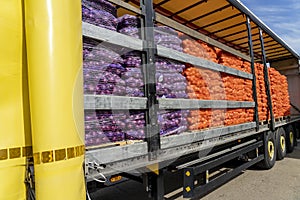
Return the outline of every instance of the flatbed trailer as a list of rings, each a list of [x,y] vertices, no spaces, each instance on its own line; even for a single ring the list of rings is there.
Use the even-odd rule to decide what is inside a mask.
[[[168,191],[163,187],[170,174],[182,174],[182,191],[185,198],[198,198],[226,182],[252,165],[257,165],[267,170],[273,167],[276,161],[285,158],[286,152],[292,152],[299,138],[299,121],[300,121],[299,55],[238,0],[107,0],[117,7],[115,7],[103,0],[40,1],[3,1],[1,5],[0,118],[0,199],[84,199],[92,192],[131,179],[144,184],[146,190],[153,199],[162,200]],[[100,74],[104,76],[116,75],[102,69],[105,58],[111,53],[119,58],[117,69],[132,70],[132,66],[125,69],[125,59],[122,59],[118,52],[123,50],[136,53],[139,61],[137,68],[141,71],[137,85],[142,85],[136,98],[127,94],[127,90],[119,93],[129,96],[93,95],[99,91],[92,92],[86,80],[83,88],[82,75],[87,76],[87,69],[96,71],[96,76],[88,77],[93,79],[92,88],[98,87],[98,83],[102,81]],[[216,55],[218,52],[225,55],[224,58],[236,57],[240,64],[222,64],[220,56],[210,60],[167,48],[161,44],[155,43],[157,28],[167,29],[180,41],[180,48],[186,38],[195,44],[211,46]],[[92,8],[98,15],[88,22],[87,18],[82,17],[84,3],[104,3],[104,8],[116,11],[119,17],[125,14],[136,15],[141,20],[140,34],[135,38],[99,26],[103,21],[110,23],[118,18],[112,13],[109,20],[103,11]],[[186,73],[189,68],[200,73],[205,71],[218,76],[223,83],[218,85],[223,94],[212,97],[210,93],[188,98],[188,88],[190,82]],[[181,76],[179,79],[188,80],[167,89],[169,97],[177,96],[173,94],[184,93],[186,98],[158,98],[156,58],[165,58],[165,63],[172,61],[170,69],[167,65],[160,68],[170,74],[171,68]],[[279,99],[287,99],[290,95],[291,111],[279,115],[272,92],[272,77],[268,78],[268,71],[277,73],[278,76],[273,76],[273,88],[282,89],[274,77],[284,81],[284,94]],[[223,115],[217,117],[218,122],[206,122],[205,127],[200,119],[201,111],[221,111]],[[123,81],[123,90],[126,90],[126,79],[133,78],[132,74],[124,78],[120,72],[118,77],[104,81],[100,85],[110,89],[113,81],[116,85]],[[168,136],[159,123],[164,122],[167,128],[184,127],[185,132],[174,134],[172,131]],[[101,63],[91,67],[86,59],[87,53],[96,49],[96,52],[90,52]],[[228,87],[235,91],[228,95],[225,89],[237,79],[242,81],[242,87]],[[109,120],[113,115],[121,113],[120,127]],[[138,123],[130,123],[124,119],[138,113]],[[84,129],[84,117],[91,119],[92,127]],[[180,112],[168,122],[162,115]],[[93,43],[102,45],[107,54],[98,52]],[[260,67],[259,84],[257,82],[255,70],[258,65]],[[196,118],[201,122],[195,129],[191,122]],[[208,88],[202,84],[209,79],[197,84],[200,85],[197,92]],[[269,116],[260,120],[261,114],[266,108]],[[197,115],[190,115],[187,119],[182,113],[188,111]],[[232,98],[233,95],[247,94],[241,98]],[[283,103],[282,107],[287,108],[286,101],[277,101]],[[99,121],[98,113],[106,116]],[[259,108],[263,98],[265,107]],[[230,123],[225,122],[229,112]],[[238,111],[244,112],[240,120]],[[84,66],[82,67],[82,54],[84,55]],[[172,81],[163,83],[173,86]],[[229,167],[226,164],[238,163]],[[160,25],[171,27],[171,30]],[[92,116],[84,115],[84,111]],[[226,170],[218,170],[226,166]],[[130,136],[129,129],[134,133]],[[174,122],[176,126],[167,123]]]
[[[127,97],[96,95],[84,95],[84,110],[139,110],[146,111],[147,118],[146,137],[145,141],[114,144],[110,146],[86,147],[85,172],[88,189],[100,189],[95,182],[104,177],[120,178],[107,180],[106,182],[117,182],[124,177],[144,183],[147,191],[155,199],[163,199],[165,194],[163,185],[164,181],[164,172],[168,170],[172,171],[183,170],[183,196],[187,198],[198,197],[221,185],[252,165],[259,163],[263,168],[271,168],[275,163],[280,133],[285,134],[287,150],[291,151],[296,142],[296,137],[299,137],[298,124],[300,120],[298,79],[299,73],[299,55],[242,4],[235,0],[199,1],[184,2],[177,0],[143,0],[139,2],[135,0],[124,1],[120,0],[108,0],[117,6],[119,13],[134,13],[142,18],[142,39],[137,39],[84,22],[82,26],[83,36],[107,43],[132,49],[143,53],[143,64],[147,66],[143,68],[146,78],[144,82],[146,86],[145,97]],[[256,95],[254,68],[254,62],[262,62],[267,73],[267,62],[288,77],[291,100],[293,107],[292,115],[275,119],[272,113],[272,101],[270,97],[269,81],[265,77],[265,82],[268,94],[268,105],[271,112],[271,118],[267,121],[259,121],[257,111],[257,101],[254,95],[254,102],[214,100],[176,99],[156,99],[152,84],[155,79],[155,66],[153,59],[156,55],[199,67],[225,73],[246,79],[252,80],[254,93]],[[157,122],[157,111],[167,109],[179,109],[188,110],[202,108],[220,109],[233,108],[255,108],[255,118],[253,122],[229,126],[216,127],[197,131],[189,131],[179,135],[173,135],[166,137],[160,137]],[[252,73],[248,73],[154,44],[153,28],[155,22],[168,26],[198,40],[199,39],[252,63]],[[210,176],[211,170],[235,158],[243,158],[243,164],[213,179]],[[196,22],[201,19],[208,18],[202,28]]]

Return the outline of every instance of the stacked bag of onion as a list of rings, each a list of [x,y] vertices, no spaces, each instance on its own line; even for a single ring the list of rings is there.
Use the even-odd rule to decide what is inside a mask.
[[[85,22],[101,27],[115,31],[117,30],[118,21],[116,17],[117,11],[116,12],[116,7],[114,6],[110,3],[104,0],[82,0],[82,20]]]

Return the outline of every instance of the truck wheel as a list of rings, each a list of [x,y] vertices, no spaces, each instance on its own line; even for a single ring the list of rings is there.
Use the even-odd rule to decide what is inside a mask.
[[[286,145],[286,139],[285,132],[283,128],[279,128],[276,132],[277,150],[277,160],[281,160],[285,157],[287,152]]]
[[[295,135],[296,133],[292,125],[287,125],[289,126],[285,127],[286,140],[287,152],[289,153],[293,152],[295,143]]]
[[[267,132],[266,135],[264,143],[264,152],[265,158],[259,164],[258,162],[258,167],[262,168],[263,169],[271,169],[275,164],[276,160],[277,144],[276,146],[275,134],[272,132]]]

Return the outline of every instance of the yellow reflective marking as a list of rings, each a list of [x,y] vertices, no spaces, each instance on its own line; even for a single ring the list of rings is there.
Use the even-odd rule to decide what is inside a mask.
[[[79,157],[85,154],[85,146],[83,145],[74,147],[67,148],[54,150],[46,151],[39,153],[34,153],[33,158],[34,156],[34,164],[43,164],[70,159],[72,159],[78,157]]]
[[[42,152],[42,154],[41,159],[42,163],[47,163],[55,161],[54,160],[53,155],[53,151],[44,151],[46,152]]]
[[[8,150],[6,149],[1,149],[0,152],[0,160],[4,160],[8,159]]]
[[[25,147],[17,147],[2,149],[0,149],[0,162],[1,160],[14,159],[24,157],[32,157],[32,148],[31,146],[27,146]]]
[[[186,177],[187,175],[189,177],[191,174],[188,170],[186,173]]]
[[[191,190],[191,188],[189,186],[184,189],[188,192],[192,191]]]
[[[30,146],[26,146],[28,147],[23,147],[22,152],[22,156],[25,157],[32,157],[33,153],[32,152],[32,147]]]
[[[122,176],[114,176],[110,178],[110,182],[113,182],[111,183],[119,181],[122,179]]]
[[[66,158],[66,149],[62,149],[58,150],[55,150],[55,161],[65,160]]]
[[[159,175],[159,167],[158,163],[154,163],[156,164],[148,165],[147,168],[156,174]]]
[[[70,148],[67,148],[67,155],[68,159],[75,158],[75,152],[74,147]]]
[[[10,159],[19,158],[21,157],[21,148],[19,147],[17,148],[10,148],[9,151],[9,157]]]

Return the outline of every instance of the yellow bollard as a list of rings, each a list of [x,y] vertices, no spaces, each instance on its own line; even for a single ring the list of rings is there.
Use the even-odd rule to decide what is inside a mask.
[[[26,199],[25,173],[26,169],[26,157],[32,153],[31,145],[30,120],[28,94],[27,71],[23,22],[22,0],[2,0],[0,3],[0,85],[0,200],[22,200]]]
[[[81,20],[81,0],[25,0],[25,15],[26,35],[29,75],[29,83],[31,115],[34,161],[36,188],[36,199],[39,200],[78,200],[85,199],[85,183],[83,170],[84,152],[83,86],[82,67],[82,43]]]

